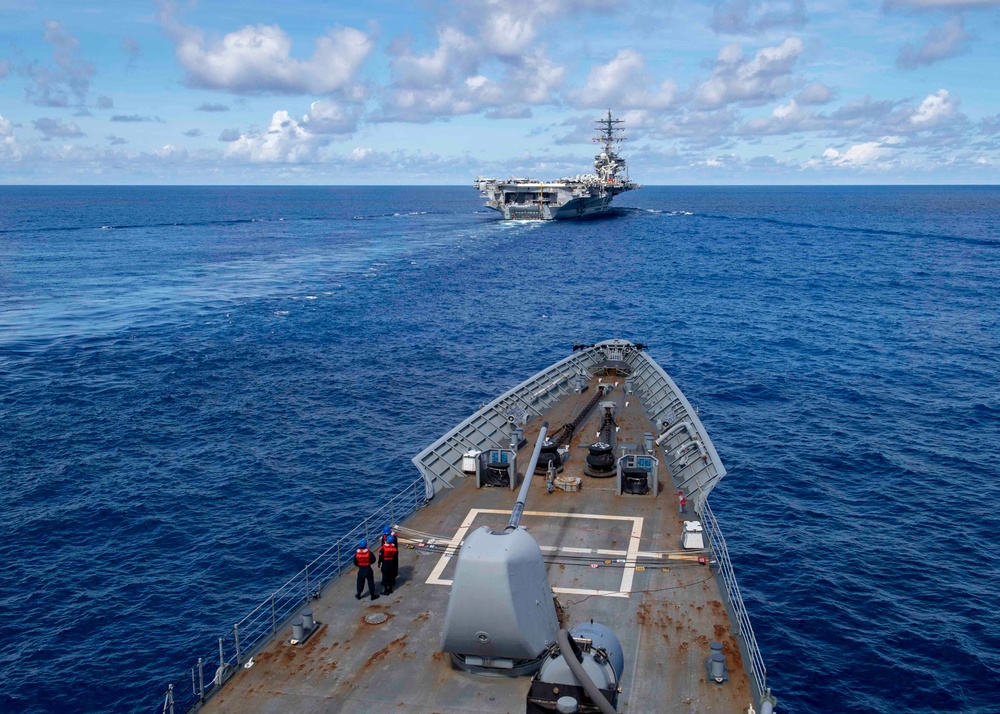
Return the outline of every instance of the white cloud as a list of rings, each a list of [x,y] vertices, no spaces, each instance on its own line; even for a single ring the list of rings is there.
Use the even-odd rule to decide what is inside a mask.
[[[682,116],[666,120],[651,130],[651,135],[661,140],[679,140],[691,147],[704,149],[727,144],[735,128],[737,115],[731,110],[704,111],[695,110],[685,112]]]
[[[918,46],[906,44],[901,49],[897,59],[897,65],[903,69],[914,69],[918,67],[932,64],[962,54],[968,50],[972,36],[965,32],[963,20],[960,16],[955,16],[946,21],[943,27],[932,27]]]
[[[541,22],[547,15],[552,15],[559,3],[529,2],[513,3],[492,3],[491,11],[485,17],[482,29],[482,37],[488,49],[498,56],[515,57],[526,49],[535,39]]]
[[[248,132],[231,141],[226,149],[226,156],[246,159],[253,163],[305,163],[315,161],[319,149],[331,142],[329,137],[310,132],[307,127],[290,117],[286,110],[275,111],[266,132]]]
[[[613,11],[614,0],[548,0],[542,3],[535,0],[472,0],[466,3],[471,15],[479,25],[479,35],[484,48],[497,57],[516,60],[528,50],[541,33],[543,37],[549,22],[564,22],[574,13],[596,8],[606,12]]]
[[[291,57],[292,39],[277,25],[249,25],[216,39],[207,40],[199,29],[183,25],[174,17],[172,5],[162,4],[159,15],[160,23],[175,45],[176,55],[192,86],[247,94],[264,93],[300,94],[305,93],[357,92],[354,84],[364,62],[374,48],[374,40],[370,35],[350,27],[335,28],[316,40],[312,56],[305,61]]]
[[[760,117],[749,120],[740,127],[740,134],[754,136],[784,134],[821,129],[825,123],[817,117],[814,111],[801,107],[795,98],[786,103],[776,106],[769,117]]]
[[[439,32],[437,48],[425,54],[416,55],[401,47],[395,48],[396,56],[392,62],[393,78],[378,120],[425,122],[440,118],[475,113],[485,110],[501,110],[515,105],[522,114],[524,104],[543,104],[553,101],[555,91],[565,80],[565,68],[554,62],[541,51],[529,51],[517,60],[503,63],[503,74],[499,80],[479,72],[480,64],[486,59],[471,38],[458,30],[447,28]]]
[[[740,125],[738,133],[745,136],[783,135],[802,132],[824,132],[847,137],[862,146],[879,138],[878,144],[888,144],[887,136],[906,137],[909,144],[942,144],[954,142],[963,130],[969,126],[968,119],[958,111],[960,99],[942,88],[925,98],[917,107],[886,100],[876,101],[868,96],[845,104],[830,113],[819,113],[808,107],[801,106],[796,98],[773,108],[770,116],[753,118]]]
[[[401,47],[395,50],[396,56],[391,62],[394,77],[393,84],[397,87],[415,89],[434,88],[451,83],[474,72],[481,54],[474,40],[456,28],[446,27],[438,31],[438,46],[431,52],[424,54],[413,54]]]
[[[564,84],[566,68],[547,57],[541,50],[525,54],[521,62],[511,67],[504,82],[505,87],[502,104],[521,102],[536,105],[554,102],[554,92]]]
[[[436,47],[423,52],[411,51],[408,39],[398,38],[390,45],[392,80],[383,95],[382,106],[375,116],[376,121],[428,122],[443,118],[483,112],[487,118],[523,117],[531,115],[531,106],[557,102],[556,94],[565,82],[567,68],[552,59],[539,41],[553,22],[563,27],[573,14],[596,8],[606,13],[615,10],[615,0],[455,0],[448,6],[447,23],[438,28]]]
[[[665,81],[653,92],[642,87],[647,83],[645,64],[642,56],[633,49],[622,49],[606,64],[594,66],[590,71],[587,82],[581,89],[571,93],[571,97],[576,105],[586,107],[617,107],[623,109],[663,109],[673,105],[677,87],[671,82]]]
[[[188,151],[182,147],[178,147],[170,144],[166,144],[160,148],[153,151],[153,154],[161,159],[172,160],[182,160],[188,157]]]
[[[833,148],[827,148],[823,153],[823,158],[826,162],[835,166],[851,168],[874,167],[886,167],[887,163],[882,160],[892,151],[886,144],[895,143],[891,140],[887,142],[879,141],[873,141],[851,146],[848,150],[842,153]]]
[[[326,100],[312,102],[309,110],[302,120],[306,129],[313,134],[351,134],[356,130],[359,117],[359,112],[356,107],[346,107],[333,101]]]
[[[0,114],[0,159],[13,160],[20,159],[22,155],[21,151],[14,134],[14,127],[13,123]]]
[[[797,59],[805,49],[802,41],[796,37],[789,37],[780,46],[763,48],[751,59],[745,59],[740,46],[736,44],[728,45],[720,51],[712,77],[696,89],[696,99],[701,106],[718,107],[737,102],[749,105],[765,103],[782,95],[788,88],[790,75]]]
[[[957,107],[961,100],[952,97],[946,89],[941,89],[926,97],[909,119],[911,124],[921,130],[935,128],[948,123],[958,115]]]

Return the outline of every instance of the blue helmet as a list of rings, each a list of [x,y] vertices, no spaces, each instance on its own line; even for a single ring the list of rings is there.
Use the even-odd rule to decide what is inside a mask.
[[[391,534],[392,533],[392,529],[388,525],[383,528],[382,534],[387,536]]]
[[[394,544],[396,544],[396,537],[393,535],[389,535],[387,538],[387,543]]]
[[[368,543],[366,539],[361,539],[360,543],[359,544],[359,548],[366,548],[368,547]]]

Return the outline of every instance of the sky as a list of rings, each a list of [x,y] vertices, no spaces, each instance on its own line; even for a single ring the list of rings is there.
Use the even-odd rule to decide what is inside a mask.
[[[609,111],[626,122],[623,149],[632,180],[646,184],[993,184],[1000,168],[1000,0],[689,0],[684,2],[621,0],[302,0],[226,2],[203,0],[0,0],[0,184],[469,184],[478,176],[555,178],[592,171],[594,120]]]

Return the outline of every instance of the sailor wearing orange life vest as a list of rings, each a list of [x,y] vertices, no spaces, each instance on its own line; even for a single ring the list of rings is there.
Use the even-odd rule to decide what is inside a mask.
[[[382,572],[382,582],[383,594],[387,595],[392,593],[398,573],[398,568],[399,554],[395,535],[390,534],[386,536],[385,541],[379,553],[378,562]]]
[[[358,567],[356,599],[361,599],[365,581],[367,581],[368,589],[372,600],[379,599],[379,594],[375,591],[375,586],[372,565],[374,560],[374,556],[368,548],[368,544],[366,539],[362,539],[359,544],[354,556],[353,562]]]

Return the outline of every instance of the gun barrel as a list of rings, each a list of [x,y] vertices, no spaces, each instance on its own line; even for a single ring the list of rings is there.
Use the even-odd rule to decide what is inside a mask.
[[[525,479],[519,492],[518,497],[508,523],[504,532],[515,530],[518,526],[523,513],[525,503],[532,478],[538,461],[542,446],[544,444],[548,427],[548,422],[543,422],[530,459],[525,472]]]

